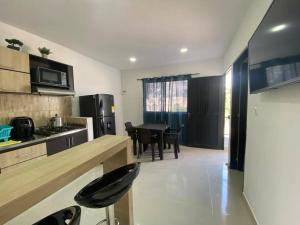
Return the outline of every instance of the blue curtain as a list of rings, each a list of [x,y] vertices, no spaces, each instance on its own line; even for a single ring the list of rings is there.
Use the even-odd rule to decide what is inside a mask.
[[[187,131],[186,127],[187,121],[187,94],[188,80],[191,79],[191,75],[181,75],[177,76],[170,76],[150,78],[143,79],[143,83],[144,123],[165,123],[169,125],[173,129],[177,129],[182,126],[182,130],[180,140],[180,144],[186,144],[187,140]]]

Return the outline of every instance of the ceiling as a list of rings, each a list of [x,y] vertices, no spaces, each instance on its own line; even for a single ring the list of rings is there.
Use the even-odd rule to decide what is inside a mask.
[[[28,0],[24,1],[18,0],[0,0],[0,20],[17,27],[63,45],[104,63],[122,70],[128,69],[148,67],[199,60],[203,60],[222,57],[230,43],[241,20],[244,15],[251,0],[84,0]],[[189,51],[183,55],[179,50],[183,47],[187,47]],[[128,59],[134,55],[138,60],[131,64]]]

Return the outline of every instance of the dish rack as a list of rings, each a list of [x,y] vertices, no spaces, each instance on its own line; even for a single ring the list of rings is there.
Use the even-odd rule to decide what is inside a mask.
[[[8,141],[8,140],[10,137],[11,131],[13,128],[12,126],[6,125],[0,125],[0,141],[2,140],[7,141]]]

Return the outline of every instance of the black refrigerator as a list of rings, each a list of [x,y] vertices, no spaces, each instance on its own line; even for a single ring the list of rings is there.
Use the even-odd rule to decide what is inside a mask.
[[[86,117],[92,117],[93,119],[94,138],[95,138],[108,134],[116,135],[115,122],[114,96],[107,94],[94,94],[96,95],[79,96],[80,115]]]

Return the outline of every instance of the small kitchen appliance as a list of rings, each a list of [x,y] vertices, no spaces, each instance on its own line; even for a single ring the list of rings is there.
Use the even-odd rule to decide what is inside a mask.
[[[50,127],[54,128],[58,128],[63,127],[63,121],[62,117],[58,116],[58,114],[55,114],[55,117],[52,117],[50,120]]]
[[[34,130],[34,123],[31,117],[16,117],[12,119],[10,124],[13,128],[11,132],[11,135],[12,139],[16,139],[29,138],[33,136]]]

